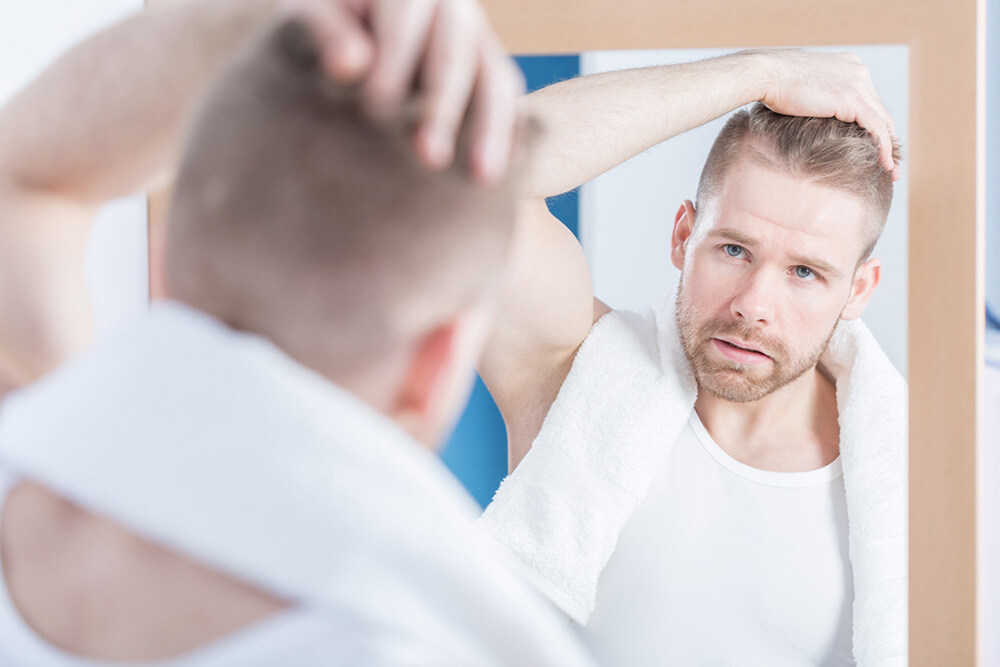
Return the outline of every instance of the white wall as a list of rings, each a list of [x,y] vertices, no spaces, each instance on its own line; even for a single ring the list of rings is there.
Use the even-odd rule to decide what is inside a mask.
[[[0,103],[5,101],[33,79],[42,70],[68,48],[98,29],[142,7],[142,0],[0,0]],[[147,301],[148,282],[145,197],[138,196],[116,202],[102,210],[94,227],[89,244],[85,278],[90,289],[99,335],[106,335],[128,318],[143,309]]]
[[[580,196],[580,237],[591,265],[596,295],[614,307],[635,308],[651,305],[676,289],[679,273],[669,262],[669,242],[675,211],[685,199],[694,199],[701,168],[715,138],[724,123],[724,117],[653,148],[581,188]],[[895,186],[893,210],[875,254],[883,260],[883,278],[863,317],[897,368],[906,374],[907,260],[907,173],[904,161],[903,177]],[[851,46],[828,50],[852,50],[870,67],[875,85],[893,116],[905,150],[908,127],[908,52],[905,46]],[[721,50],[666,50],[658,51],[614,51],[585,53],[581,60],[581,74],[701,59],[725,53]]]

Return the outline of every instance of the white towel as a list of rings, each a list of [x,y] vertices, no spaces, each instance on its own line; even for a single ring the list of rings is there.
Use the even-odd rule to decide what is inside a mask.
[[[6,399],[0,412],[0,465],[42,482],[76,502],[174,550],[243,579],[274,594],[370,629],[381,649],[400,648],[397,664],[590,664],[559,618],[504,566],[493,545],[470,527],[476,506],[433,455],[369,406],[297,363],[263,338],[232,331],[205,315],[177,304],[162,304],[103,345],[36,384]]]
[[[666,448],[676,441],[694,406],[696,386],[676,330],[673,298],[644,314],[617,310],[599,319],[584,343],[526,458],[503,482],[479,524],[526,565],[538,587],[579,624],[585,624],[594,607],[599,576],[614,551],[618,536],[631,514],[646,495],[665,458]],[[854,579],[853,640],[855,658],[862,667],[907,664],[907,386],[861,321],[841,322],[820,362],[835,379],[841,431],[841,451],[849,521],[848,544]]]

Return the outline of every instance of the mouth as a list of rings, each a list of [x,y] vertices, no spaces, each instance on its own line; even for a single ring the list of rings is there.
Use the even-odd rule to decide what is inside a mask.
[[[714,338],[713,342],[716,348],[726,357],[738,363],[745,364],[761,364],[771,360],[771,357],[758,349],[748,346],[741,341],[734,339],[728,339]]]

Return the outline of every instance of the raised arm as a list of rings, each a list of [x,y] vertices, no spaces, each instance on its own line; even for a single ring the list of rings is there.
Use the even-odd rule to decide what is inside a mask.
[[[107,200],[169,182],[175,169],[186,113],[224,59],[276,11],[304,14],[320,39],[326,71],[340,81],[360,80],[370,94],[373,112],[398,104],[418,74],[426,92],[427,112],[415,136],[416,148],[430,165],[442,165],[452,159],[457,125],[474,99],[479,131],[470,158],[483,179],[494,178],[505,170],[521,81],[474,0],[179,0],[161,3],[95,35],[66,54],[0,110],[0,395],[41,375],[83,347],[90,339],[90,314],[82,274],[84,250],[93,214]]]
[[[878,139],[886,168],[891,168],[892,121],[873,88],[868,70],[853,54],[830,54],[792,50],[744,51],[700,62],[635,69],[576,78],[549,86],[523,98],[522,109],[540,120],[545,132],[528,168],[519,245],[498,314],[497,324],[480,365],[480,372],[503,413],[508,429],[511,468],[526,454],[572,363],[576,351],[595,321],[610,309],[594,298],[588,266],[578,242],[548,211],[543,199],[572,189],[654,145],[751,102],[762,101],[779,113],[831,117],[858,122]]]
[[[271,2],[263,0],[220,0],[216,2],[180,2],[135,15],[98,34],[70,51],[0,110],[0,392],[33,380],[87,343],[90,336],[89,306],[84,290],[82,272],[85,244],[93,214],[104,201],[138,191],[169,178],[185,111],[222,60],[265,15]]]
[[[272,0],[222,0],[162,4],[121,21],[70,50],[0,111],[0,177],[8,187],[38,195],[54,195],[81,205],[93,205],[140,190],[170,176],[185,112],[224,59],[268,13]]]
[[[890,134],[892,121],[874,89],[867,69],[854,54],[832,54],[793,50],[765,50],[741,52],[696,62],[610,72],[568,80],[537,91],[522,99],[522,107],[543,121],[548,133],[532,163],[525,196],[538,199],[566,192],[656,144],[719,117],[746,104],[761,101],[779,113],[837,118],[862,125],[878,140],[885,167],[893,168]]]

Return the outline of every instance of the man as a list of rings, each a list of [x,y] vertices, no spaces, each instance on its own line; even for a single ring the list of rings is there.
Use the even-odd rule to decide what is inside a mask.
[[[828,118],[792,118],[759,105],[735,115],[720,134],[702,172],[696,203],[684,202],[675,217],[670,261],[683,273],[676,299],[647,316],[616,312],[594,298],[584,257],[570,235],[548,214],[543,200],[680,131],[757,98],[782,112],[791,101],[740,87],[738,62],[770,55],[757,52],[679,67],[684,71],[733,76],[732,98],[705,101],[698,112],[673,120],[660,105],[687,92],[661,85],[672,68],[651,68],[568,81],[528,97],[525,105],[551,126],[569,125],[563,136],[547,138],[549,172],[533,172],[536,200],[527,204],[527,233],[480,369],[506,420],[512,471],[484,516],[483,526],[527,565],[554,602],[580,623],[600,659],[612,664],[894,664],[905,660],[906,579],[905,385],[866,331],[854,325],[879,281],[881,264],[870,256],[890,208],[895,159],[889,136],[873,137],[831,107]],[[866,106],[884,118],[884,110],[874,97]],[[841,64],[850,72],[859,65],[846,57]]]
[[[44,381],[7,399],[0,421],[0,444],[9,495],[4,505],[3,564],[12,604],[2,605],[4,661],[72,664],[76,653],[93,659],[148,660],[181,655],[190,663],[283,664],[550,664],[586,663],[585,657],[484,546],[461,528],[465,500],[398,428],[432,441],[443,428],[488,319],[489,285],[508,241],[509,184],[488,193],[472,185],[462,164],[434,180],[401,149],[412,117],[400,112],[371,125],[352,95],[318,84],[309,44],[280,33],[232,69],[201,110],[177,188],[166,255],[169,287],[189,305],[160,306],[129,332]],[[104,34],[62,62],[7,108],[1,120],[6,250],[3,305],[9,385],[24,386],[83,346],[87,338],[85,309],[75,299],[82,233],[96,204],[170,173],[179,119],[224,54],[258,24],[266,4],[193,2],[145,15]],[[430,127],[444,127],[445,148],[438,151],[441,129],[418,131],[418,151],[439,168],[449,161],[449,140],[474,90],[477,102],[465,130],[482,129],[471,141],[472,172],[494,184],[509,150],[511,78],[475,8],[455,4],[374,2],[322,5],[316,12],[327,72],[369,73],[361,92],[377,108],[403,98],[422,52],[422,81],[429,82]],[[345,38],[344,26],[363,24],[375,30],[374,54],[365,39]],[[116,63],[112,87],[82,75]],[[329,112],[338,118],[328,136],[315,127]],[[51,238],[67,227],[74,232],[60,250]],[[330,170],[345,179],[330,193]],[[289,113],[297,122],[262,124]],[[328,221],[325,212],[343,207],[348,211]],[[51,119],[71,107],[73,119]]]
[[[73,281],[53,241],[68,233],[73,258],[96,202],[140,186],[162,170],[173,171],[174,135],[187,108],[223,59],[251,35],[258,35],[219,73],[195,111],[178,172],[163,266],[173,302],[157,305],[116,337],[6,399],[0,417],[0,484],[3,498],[0,663],[66,665],[178,658],[189,664],[552,664],[591,664],[569,630],[471,529],[472,504],[426,448],[437,444],[461,403],[514,227],[513,175],[505,177],[517,81],[506,58],[483,47],[492,38],[474,5],[374,2],[370,12],[353,17],[397,35],[422,11],[428,23],[411,34],[409,56],[364,31],[345,41],[352,4],[311,6],[311,30],[258,2],[188,2],[143,14],[105,31],[71,53],[5,109],[0,119],[3,162],[5,250],[20,266],[5,263],[4,340],[20,385],[58,364],[84,342]],[[374,51],[360,72],[355,51],[347,59],[349,79],[364,75],[364,85],[335,84],[328,73],[342,73],[344,44]],[[447,46],[464,54],[463,72],[419,55],[429,39],[429,54]],[[500,101],[466,114],[474,88]],[[409,89],[418,65],[428,81],[448,82]],[[396,101],[378,99],[387,83],[400,88]],[[31,306],[31,293],[63,300]]]

